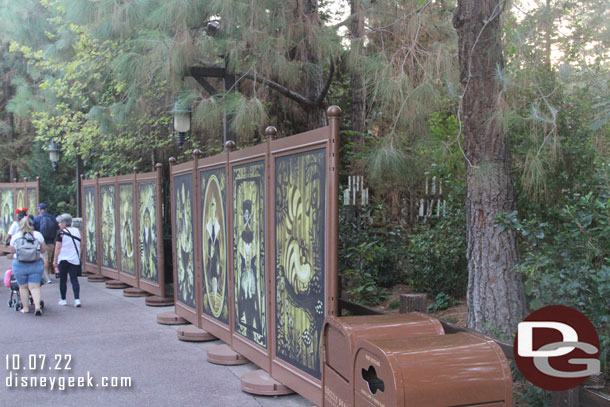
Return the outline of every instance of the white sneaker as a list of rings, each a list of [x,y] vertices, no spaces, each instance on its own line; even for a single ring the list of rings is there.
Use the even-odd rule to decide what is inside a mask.
[[[67,306],[67,301],[63,299],[60,299],[58,303],[59,305],[63,306]]]
[[[81,307],[81,303],[79,299],[76,299],[74,302],[74,307]]]

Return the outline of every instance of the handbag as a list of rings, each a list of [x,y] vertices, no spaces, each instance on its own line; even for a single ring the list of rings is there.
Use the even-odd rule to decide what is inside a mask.
[[[81,277],[82,275],[82,268],[80,254],[78,248],[76,244],[76,240],[80,241],[81,239],[72,235],[67,228],[65,230],[64,228],[64,233],[71,238],[79,260],[77,275],[77,277]]]

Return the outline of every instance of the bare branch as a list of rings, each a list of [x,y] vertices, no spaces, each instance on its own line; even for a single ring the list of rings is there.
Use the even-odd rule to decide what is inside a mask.
[[[247,74],[239,75],[251,80],[267,86],[281,94],[286,97],[296,102],[305,107],[312,107],[316,105],[314,101],[312,101],[299,93],[292,90],[276,82],[259,75],[255,75],[251,73],[245,73]]]
[[[323,101],[327,94],[330,86],[331,85],[334,74],[335,66],[334,68],[334,63],[331,59],[330,66],[329,75],[325,84],[320,93],[316,99],[315,103],[316,105],[320,105]]]

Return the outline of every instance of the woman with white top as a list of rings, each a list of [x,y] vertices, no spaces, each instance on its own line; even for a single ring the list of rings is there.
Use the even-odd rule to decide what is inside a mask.
[[[26,215],[27,217],[27,210],[28,209],[25,208],[21,209],[17,209],[16,212],[17,216],[17,220],[14,220],[10,226],[7,233],[7,241],[6,245],[10,245],[10,241],[12,237],[12,236],[19,232],[19,223]]]
[[[30,218],[26,216],[19,222],[19,232],[12,236],[10,243],[12,250],[15,254],[12,265],[12,270],[20,289],[20,296],[23,306],[21,313],[29,313],[29,295],[31,293],[35,308],[35,315],[40,316],[42,313],[40,305],[41,299],[40,282],[44,271],[43,255],[46,250],[44,238],[40,232],[35,231]],[[21,261],[18,248],[23,246],[25,241],[32,238],[39,243],[39,259],[34,261]]]
[[[71,227],[72,223],[72,217],[68,214],[62,214],[56,218],[60,229],[57,235],[55,247],[54,259],[53,266],[59,268],[60,284],[60,292],[61,298],[58,305],[67,305],[66,297],[67,289],[67,278],[69,274],[74,296],[74,307],[81,307],[80,296],[80,288],[78,280],[78,273],[80,269],[80,252],[78,248],[80,245],[80,232],[77,228]]]

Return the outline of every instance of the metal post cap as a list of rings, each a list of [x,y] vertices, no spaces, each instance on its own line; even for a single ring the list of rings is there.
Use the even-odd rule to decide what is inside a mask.
[[[341,110],[338,106],[334,105],[332,106],[331,106],[327,109],[327,113],[329,117],[340,117],[342,111]]]
[[[273,126],[268,126],[265,130],[265,135],[267,136],[271,139],[275,139],[275,137],[277,133],[277,128]]]
[[[228,140],[225,144],[225,148],[230,151],[233,151],[231,150],[235,149],[236,144],[235,143],[233,140]]]

